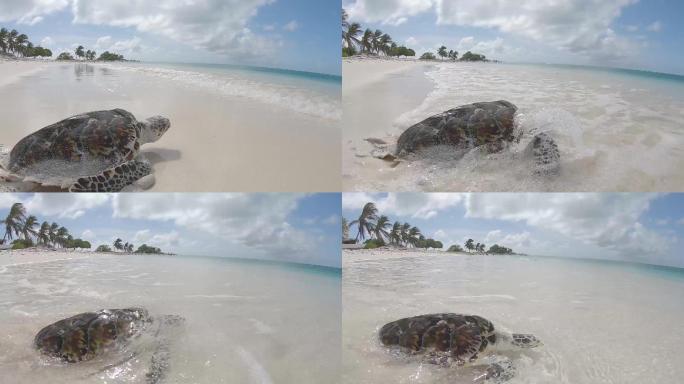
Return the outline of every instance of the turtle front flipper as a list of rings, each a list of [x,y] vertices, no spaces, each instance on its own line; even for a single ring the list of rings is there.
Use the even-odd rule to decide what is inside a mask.
[[[460,362],[466,363],[476,359],[482,343],[482,338],[480,329],[477,324],[471,323],[467,323],[456,327],[451,331],[450,340],[452,356]]]
[[[560,168],[560,153],[557,145],[553,138],[547,133],[541,132],[533,137],[532,141],[527,145],[526,152],[531,155],[534,165],[534,174],[541,176],[549,176],[558,175]]]
[[[146,176],[152,173],[152,168],[149,162],[141,160],[131,160],[115,167],[105,170],[100,175],[79,178],[76,183],[69,187],[69,192],[119,192],[125,187]]]
[[[497,384],[504,383],[512,379],[516,374],[516,370],[513,364],[510,359],[505,358],[501,358],[495,362],[489,365],[486,370],[485,377],[485,383],[490,383]]]

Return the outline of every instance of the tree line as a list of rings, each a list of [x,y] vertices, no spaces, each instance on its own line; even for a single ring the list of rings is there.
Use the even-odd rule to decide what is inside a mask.
[[[364,206],[359,217],[349,223],[346,218],[342,218],[342,230],[343,240],[347,243],[358,243],[360,239],[363,243],[367,236],[370,238],[365,242],[366,248],[374,248],[388,244],[401,247],[430,248],[442,248],[443,244],[436,240],[424,237],[420,229],[406,222],[402,223],[398,221],[392,223],[388,217],[384,215],[378,215],[378,210],[374,203],[368,202]],[[355,239],[349,239],[350,227],[357,226],[357,233]]]
[[[51,57],[52,53],[49,49],[38,46],[36,46],[31,42],[26,34],[20,33],[15,29],[9,30],[3,27],[4,28],[0,28],[0,49],[3,54],[24,57]]]
[[[452,61],[464,61],[469,62],[476,61],[489,62],[485,55],[477,54],[468,51],[459,58],[458,56],[458,52],[454,50],[447,50],[448,48],[446,46],[442,45],[436,52],[437,56],[433,52],[427,52],[420,56],[420,60],[436,60],[436,57],[439,56],[443,60],[447,58]]]
[[[82,60],[94,61],[97,55],[96,51],[90,49],[86,50],[82,45],[79,45],[74,51],[75,56]],[[123,55],[112,53],[105,51],[97,58],[97,61],[121,61],[125,60]],[[76,59],[68,52],[63,52],[58,55],[57,60],[70,61]]]
[[[383,33],[379,28],[374,31],[366,27],[364,31],[360,23],[352,22],[348,21],[348,13],[342,8],[342,56],[346,57],[358,54],[375,55],[383,55],[392,57],[405,56],[415,56],[415,51],[404,46],[398,46],[387,33]]]
[[[33,215],[28,215],[24,206],[20,203],[15,203],[11,207],[7,216],[0,222],[4,227],[5,232],[1,242],[3,244],[8,241],[12,243],[12,249],[22,249],[38,245],[71,249],[81,248],[86,249],[90,249],[92,245],[88,242],[81,239],[76,239],[70,234],[68,229],[54,222],[50,223],[44,221],[40,225],[38,218]]]
[[[50,223],[44,220],[41,225],[36,216],[28,214],[26,209],[22,203],[13,203],[6,217],[0,221],[0,225],[4,226],[4,235],[0,244],[10,243],[13,249],[23,249],[37,246],[71,249],[81,248],[86,250],[91,248],[90,242],[75,238],[70,234],[68,229],[54,222]],[[134,252],[134,245],[117,238],[112,245],[116,250],[130,253]],[[158,254],[162,253],[162,249],[142,244],[134,253]],[[96,248],[96,252],[111,252],[112,248],[107,245],[101,245]]]
[[[465,241],[464,245],[465,249],[469,252],[474,252],[482,254],[514,254],[513,249],[493,244],[487,251],[484,243],[475,242],[474,240],[469,238]],[[447,250],[447,252],[464,252],[464,248],[457,244],[450,246]]]

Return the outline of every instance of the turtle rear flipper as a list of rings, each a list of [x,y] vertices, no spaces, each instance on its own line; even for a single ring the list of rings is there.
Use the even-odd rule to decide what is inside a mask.
[[[526,153],[531,156],[534,163],[534,175],[547,176],[558,175],[560,168],[560,153],[557,145],[553,138],[546,133],[542,132],[533,137],[532,141],[528,145],[526,149]]]
[[[145,176],[151,174],[152,170],[151,164],[146,161],[134,159],[112,168],[105,170],[100,175],[79,178],[76,183],[69,187],[69,192],[119,192],[125,187],[131,184]]]
[[[170,365],[169,361],[170,357],[170,344],[172,340],[172,331],[186,323],[183,317],[175,315],[165,315],[154,318],[157,323],[158,327],[155,333],[156,343],[153,354],[150,361],[150,367],[145,376],[145,384],[154,384],[161,383],[166,376]]]

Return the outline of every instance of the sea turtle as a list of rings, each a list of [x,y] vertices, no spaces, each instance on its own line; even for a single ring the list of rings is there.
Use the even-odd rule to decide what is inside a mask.
[[[481,316],[448,313],[422,315],[400,319],[386,324],[379,330],[379,337],[382,344],[391,347],[397,347],[412,354],[421,354],[427,362],[446,366],[472,364],[484,353],[499,352],[516,348],[533,348],[542,344],[535,336],[528,334],[511,334],[496,329],[491,322]],[[484,376],[485,380],[496,383],[504,382],[511,379],[515,374],[515,368],[509,359],[498,357],[495,361],[488,364]]]
[[[122,109],[114,109],[84,113],[73,116],[43,128],[21,139],[9,153],[0,154],[0,178],[4,177],[7,181],[34,182],[46,186],[54,186],[76,192],[115,192],[152,173],[151,164],[139,155],[140,145],[156,141],[169,129],[170,124],[167,118],[160,116],[153,116],[142,122],[136,120],[132,113]]]
[[[169,328],[178,326],[184,322],[184,318],[173,315],[165,315],[152,318],[146,309],[133,307],[121,309],[105,309],[94,312],[85,312],[56,322],[45,327],[38,332],[34,339],[34,347],[44,355],[70,363],[76,363],[89,360],[116,351],[122,351],[134,338],[148,332],[156,339],[150,367],[146,375],[146,384],[158,383],[164,378],[168,365],[169,352],[166,332]],[[132,354],[124,361],[108,366],[106,369],[122,364],[136,355]]]
[[[509,143],[519,142],[523,132],[516,128],[515,119],[517,108],[514,104],[504,100],[489,102],[481,102],[460,106],[430,117],[410,127],[403,132],[398,139],[395,153],[385,152],[381,145],[370,143],[376,146],[375,157],[385,160],[392,161],[407,157],[411,154],[420,153],[421,150],[440,145],[449,146],[459,150],[466,150],[477,148],[487,153],[501,152]],[[549,134],[543,132],[535,135],[522,153],[533,160],[534,174],[551,174],[558,172],[560,160],[560,153],[556,144]]]

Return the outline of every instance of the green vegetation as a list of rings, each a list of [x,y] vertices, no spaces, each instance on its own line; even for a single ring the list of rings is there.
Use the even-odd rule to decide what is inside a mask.
[[[40,224],[36,216],[28,215],[25,208],[22,203],[16,203],[12,205],[8,214],[0,223],[4,225],[5,233],[1,242],[16,240],[12,242],[13,249],[22,249],[36,245],[45,247],[80,248],[90,248],[90,243],[79,239],[74,239],[66,228],[56,223],[49,223],[45,221]]]
[[[370,202],[365,204],[360,215],[357,219],[350,222],[348,226],[357,226],[357,234],[354,241],[358,243],[360,241],[364,242],[365,248],[370,249],[386,245],[402,247],[429,248],[442,248],[444,244],[433,239],[426,239],[421,233],[420,229],[407,223],[401,223],[396,220],[393,224],[388,217],[384,215],[378,215],[378,211],[374,203]],[[364,241],[368,235],[369,241]],[[342,222],[347,222],[344,218]]]
[[[66,52],[61,52],[63,53],[60,53],[56,59],[56,60],[65,61],[73,61],[74,59],[72,55],[70,53]]]
[[[487,253],[492,254],[514,254],[513,250],[510,248],[505,247],[495,244],[491,246],[487,252]]]
[[[421,54],[420,60],[435,60],[436,58],[436,57],[433,53],[429,52],[428,52]]]
[[[50,50],[39,46],[35,46],[31,41],[30,43],[28,36],[24,34],[20,34],[17,30],[13,29],[9,31],[5,28],[0,28],[0,50],[3,54],[21,57],[51,57],[52,53]]]
[[[163,253],[160,248],[153,247],[147,246],[145,243],[138,248],[135,252],[136,253],[141,254],[139,253],[146,254],[161,254]]]
[[[478,54],[474,54],[469,51],[468,50],[460,59],[460,61],[479,61],[486,62],[488,61],[484,55]]]
[[[110,247],[107,245],[103,245],[105,244],[98,246],[95,251],[96,252],[110,252],[112,251]]]
[[[473,62],[477,61],[484,62],[490,62],[484,55],[478,54],[473,53],[469,51],[463,54],[459,60],[458,56],[458,52],[453,50],[447,50],[447,46],[441,46],[436,52],[439,57],[443,60],[447,58],[452,61],[457,61]],[[419,59],[426,60],[436,60],[436,55],[431,52],[425,52]]]
[[[123,55],[112,53],[105,51],[99,56],[97,60],[100,61],[123,61],[125,60]],[[93,58],[95,53],[93,51]]]
[[[404,46],[398,46],[387,33],[383,33],[382,31],[377,29],[374,31],[368,29],[363,30],[361,24],[354,22],[349,22],[348,15],[344,9],[342,9],[342,56],[346,57],[358,54],[371,55],[383,55],[391,57],[408,56],[415,57],[415,51]]]
[[[447,252],[462,252],[464,251],[462,247],[460,245],[456,244],[451,246],[447,249]]]
[[[69,249],[91,249],[91,242],[75,238],[70,234],[68,229],[54,222],[49,224],[46,220],[40,224],[37,216],[29,215],[22,203],[15,203],[11,207],[6,217],[0,221],[0,225],[4,227],[5,232],[0,244],[11,243],[13,249],[23,249],[36,246]],[[113,244],[114,249],[133,254],[134,245],[117,238]],[[134,253],[145,253],[162,254],[161,249],[143,244]],[[95,252],[111,252],[112,248],[107,245],[101,245],[96,248]]]

